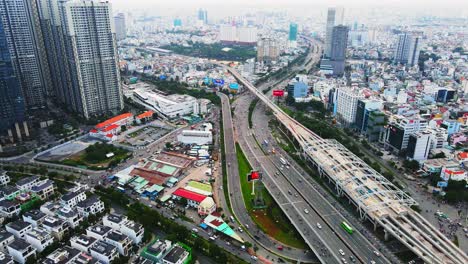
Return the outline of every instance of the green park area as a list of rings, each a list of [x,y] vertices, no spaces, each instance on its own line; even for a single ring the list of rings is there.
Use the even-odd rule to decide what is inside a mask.
[[[236,148],[242,192],[243,197],[247,211],[254,221],[262,231],[277,240],[292,247],[303,249],[307,248],[307,246],[300,235],[280,208],[266,189],[267,188],[262,188],[262,194],[265,204],[265,209],[255,209],[253,203],[254,196],[251,194],[252,190],[252,183],[248,181],[247,176],[252,169],[247,159],[238,144],[236,144]],[[262,184],[257,182],[256,184]]]
[[[110,144],[99,142],[89,146],[84,150],[68,158],[61,161],[60,163],[66,165],[72,166],[81,167],[94,170],[104,170],[108,168],[116,165],[131,155],[128,151],[122,148],[116,147]]]
[[[160,48],[171,50],[178,54],[189,56],[205,58],[221,60],[238,61],[244,61],[248,59],[256,57],[256,52],[254,47],[248,46],[227,46],[217,43],[212,44],[196,43],[187,46],[181,45],[175,43],[171,43],[171,45],[164,46]]]

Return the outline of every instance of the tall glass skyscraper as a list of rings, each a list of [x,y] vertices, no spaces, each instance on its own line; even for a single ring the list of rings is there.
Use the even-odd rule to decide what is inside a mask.
[[[28,1],[22,0],[2,0],[0,3],[0,16],[4,34],[7,40],[7,44],[15,74],[20,83],[26,106],[31,109],[44,107],[46,94],[47,85],[50,80],[50,74],[47,63],[44,63],[45,55],[42,40],[42,36],[38,18],[37,2],[32,0]]]
[[[73,110],[80,113],[86,118],[97,115],[108,114],[114,114],[123,109],[123,97],[118,66],[118,59],[115,28],[113,23],[111,3],[95,0],[79,0],[63,1],[59,8],[65,46],[67,65],[71,77]]]
[[[0,134],[8,134],[11,138],[14,134],[15,126],[19,127],[19,126],[25,119],[25,107],[24,100],[21,89],[20,83],[14,72],[12,60],[10,54],[5,32],[2,22],[0,24],[0,121]]]
[[[297,41],[297,39],[298,25],[295,23],[290,23],[289,30],[289,41]]]

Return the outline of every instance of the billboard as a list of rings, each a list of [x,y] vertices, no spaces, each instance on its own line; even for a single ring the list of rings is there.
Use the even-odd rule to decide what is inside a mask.
[[[248,181],[259,180],[261,179],[261,175],[260,172],[256,171],[251,171],[249,175],[248,173]]]
[[[224,80],[222,79],[213,79],[213,83],[218,86],[220,86],[224,85]]]
[[[437,187],[439,187],[443,188],[447,187],[448,183],[449,182],[444,181],[440,181],[438,182],[437,183]]]
[[[239,87],[238,83],[230,83],[229,86],[230,89],[238,90],[239,88]]]
[[[273,96],[278,97],[283,97],[284,95],[284,90],[273,90]]]

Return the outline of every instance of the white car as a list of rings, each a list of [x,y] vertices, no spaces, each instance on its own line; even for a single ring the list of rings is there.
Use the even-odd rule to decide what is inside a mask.
[[[378,251],[374,251],[374,253],[376,256],[380,256],[380,253]]]
[[[339,249],[339,253],[343,256],[345,255],[344,251],[341,249]]]
[[[304,209],[304,211],[307,215],[309,212],[309,210],[308,209]]]
[[[191,230],[196,233],[198,233],[198,229],[194,228]]]
[[[319,224],[321,223],[317,223],[317,227],[320,229],[323,227]],[[340,250],[340,254],[342,252],[341,248]],[[343,253],[342,255],[344,255]]]

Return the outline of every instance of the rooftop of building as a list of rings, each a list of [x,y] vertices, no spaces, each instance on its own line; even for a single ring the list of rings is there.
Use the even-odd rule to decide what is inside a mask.
[[[12,243],[7,246],[10,247],[18,251],[23,251],[31,247],[29,243],[22,239],[15,238],[15,239]]]
[[[29,218],[36,221],[39,220],[40,220],[46,217],[46,214],[45,214],[39,210],[35,209],[28,211],[24,213],[23,214],[24,217]]]
[[[176,244],[164,258],[164,260],[165,260],[171,263],[177,263],[178,261],[179,260],[185,257],[188,253],[185,249],[177,245]]]
[[[78,236],[72,237],[70,240],[70,241],[78,244],[85,247],[88,247],[94,244],[97,240],[93,237],[84,235],[85,234],[81,234]]]
[[[98,241],[92,246],[90,250],[91,250],[103,255],[107,255],[107,256],[112,254],[112,252],[115,252],[116,248],[116,247],[104,241]]]
[[[41,177],[37,176],[29,176],[31,177],[22,178],[17,181],[16,184],[17,187],[29,184],[33,182],[38,180]]]
[[[11,233],[6,231],[7,230],[0,230],[0,242],[7,240],[13,237],[13,233],[12,235]]]
[[[112,228],[100,224],[96,224],[96,225],[88,227],[87,230],[87,231],[95,233],[99,235],[103,236],[107,234],[112,231]]]
[[[128,236],[125,235],[120,232],[114,230],[107,234],[107,239],[118,242],[130,241],[129,240]]]
[[[99,197],[97,195],[93,195],[82,201],[78,202],[77,207],[79,207],[86,208],[91,206],[100,201],[101,201]]]
[[[14,221],[7,224],[6,226],[10,228],[18,231],[31,227],[31,224],[27,222],[20,220],[16,221]]]

